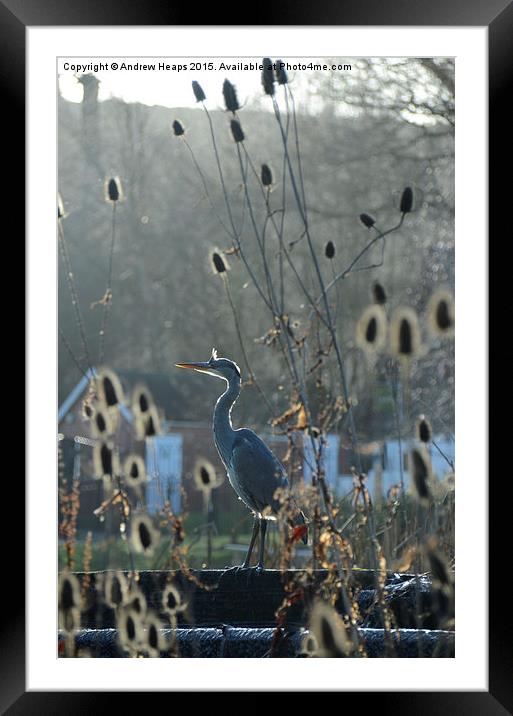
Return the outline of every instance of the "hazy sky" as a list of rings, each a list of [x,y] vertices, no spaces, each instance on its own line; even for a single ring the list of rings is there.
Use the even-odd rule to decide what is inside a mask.
[[[62,96],[69,101],[78,102],[82,101],[82,87],[75,77],[85,72],[91,72],[96,75],[101,82],[99,96],[100,101],[114,97],[130,102],[139,102],[149,105],[158,105],[169,107],[194,106],[196,102],[191,87],[192,79],[200,83],[207,97],[207,106],[213,109],[223,106],[222,83],[227,78],[235,84],[241,104],[256,97],[262,97],[261,76],[260,70],[225,69],[218,64],[233,64],[236,60],[215,58],[213,70],[190,68],[191,59],[165,58],[107,58],[103,60],[87,58],[67,58],[59,60],[59,86]],[[313,71],[307,70],[301,73],[290,72],[296,92],[308,77],[313,75]],[[129,64],[156,64],[156,70],[121,70],[121,62]],[[159,70],[157,65],[162,62],[171,65],[189,65],[186,70]],[[78,65],[87,66],[89,62],[93,65],[93,69],[75,70]],[[246,58],[243,62],[261,63],[261,58]],[[115,60],[120,66],[116,72],[110,68]],[[201,58],[197,62],[208,62],[210,58]]]

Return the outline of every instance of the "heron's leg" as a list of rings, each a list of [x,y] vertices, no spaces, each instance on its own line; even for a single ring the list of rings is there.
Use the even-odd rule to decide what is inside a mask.
[[[259,527],[259,518],[255,517],[254,521],[253,530],[247,554],[242,566],[245,569],[249,567],[250,562],[253,549],[256,538],[258,533]]]
[[[267,529],[267,519],[260,519],[260,536],[259,555],[258,566],[257,566],[259,570],[264,570],[264,557],[265,541],[265,537]]]

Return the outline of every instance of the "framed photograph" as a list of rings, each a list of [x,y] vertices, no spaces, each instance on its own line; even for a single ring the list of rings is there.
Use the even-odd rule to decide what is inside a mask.
[[[2,636],[2,713],[90,711],[96,691],[364,691],[401,711],[487,713],[512,712],[510,680],[504,667],[506,610],[496,599],[503,536],[488,481],[487,314],[488,233],[504,216],[506,186],[498,177],[498,163],[508,167],[506,92],[511,80],[512,3],[403,5],[368,2],[349,8],[279,6],[245,26],[224,23],[208,9],[200,25],[190,25],[193,13],[150,2],[145,5],[3,2],[0,9],[6,106],[16,117],[8,131],[14,145],[26,146],[26,207],[23,211],[22,177],[11,183],[17,229],[26,215],[27,377],[26,489],[18,479],[8,504],[26,505],[26,537],[9,540],[8,571],[19,576],[26,561],[26,589],[6,587],[10,606]]]

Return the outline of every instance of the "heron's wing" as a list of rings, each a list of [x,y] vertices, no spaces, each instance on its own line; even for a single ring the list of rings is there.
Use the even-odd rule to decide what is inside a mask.
[[[275,512],[279,511],[280,504],[273,496],[278,487],[288,488],[288,480],[283,466],[259,437],[251,431],[245,429],[236,437],[230,462],[231,471],[237,483],[238,490],[243,500],[252,508],[260,512],[269,506]]]

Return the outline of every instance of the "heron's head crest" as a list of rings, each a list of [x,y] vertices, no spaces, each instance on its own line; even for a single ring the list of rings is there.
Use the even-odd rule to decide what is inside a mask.
[[[230,381],[236,375],[240,381],[241,375],[239,367],[234,361],[224,358],[218,358],[217,349],[213,348],[210,359],[205,362],[190,363],[192,362],[174,364],[178,367],[191,369],[207,374]]]

